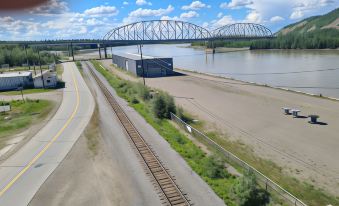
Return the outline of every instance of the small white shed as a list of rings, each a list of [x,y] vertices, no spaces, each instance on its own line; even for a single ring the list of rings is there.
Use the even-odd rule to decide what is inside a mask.
[[[37,88],[43,88],[43,85],[46,88],[55,88],[57,87],[58,79],[57,74],[53,72],[48,72],[50,71],[43,73],[42,76],[39,73],[38,75],[34,77],[34,87]]]

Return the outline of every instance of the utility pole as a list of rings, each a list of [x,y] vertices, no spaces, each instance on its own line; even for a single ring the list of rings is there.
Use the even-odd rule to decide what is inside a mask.
[[[39,61],[39,65],[41,74],[41,78],[43,86],[43,89],[45,89],[44,79],[42,69],[41,62],[40,51],[38,51]]]
[[[68,57],[70,57],[70,47],[68,43],[67,46]]]
[[[141,59],[142,69],[143,83],[145,87],[146,83],[145,85],[145,80],[144,65],[143,56],[142,49],[143,45],[141,43],[140,45],[140,53]]]
[[[73,47],[73,43],[71,41],[71,52],[73,61],[75,61]]]
[[[21,87],[20,89],[23,102],[25,102],[23,92],[23,88]]]

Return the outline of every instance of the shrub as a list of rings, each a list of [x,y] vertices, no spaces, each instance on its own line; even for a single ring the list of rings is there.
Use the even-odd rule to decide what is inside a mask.
[[[139,83],[135,86],[137,87],[137,91],[138,95],[141,99],[145,101],[146,100],[152,99],[151,98],[151,96],[149,88],[147,88],[147,87],[140,83]]]
[[[156,117],[160,119],[167,118],[169,119],[170,117],[170,113],[176,113],[176,109],[173,97],[169,96],[167,93],[161,92],[155,96],[153,103],[153,111]]]
[[[82,65],[80,61],[76,61],[76,66],[80,69],[82,69]]]
[[[225,170],[224,161],[221,159],[215,156],[208,156],[210,157],[205,157],[203,161],[202,160],[202,164],[204,176],[206,176],[213,179],[220,178],[225,178],[229,176],[228,172]]]
[[[134,104],[138,104],[139,102],[139,100],[135,97],[133,97],[131,103]]]
[[[249,171],[245,171],[243,177],[240,178],[238,182],[235,186],[235,191],[237,195],[238,203],[241,206],[253,206],[251,205],[262,206],[267,205],[269,202],[269,193],[266,191],[258,187],[258,183],[257,182],[256,177],[253,172]]]

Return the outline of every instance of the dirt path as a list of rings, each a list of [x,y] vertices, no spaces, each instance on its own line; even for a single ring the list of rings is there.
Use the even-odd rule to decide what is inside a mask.
[[[282,167],[284,171],[298,178],[317,185],[335,194],[339,194],[339,162],[336,157],[339,157],[339,126],[339,102],[266,87],[258,86],[228,79],[185,72],[185,76],[157,78],[146,79],[146,85],[167,91],[176,98],[176,102],[186,110],[207,123],[208,128],[224,132],[233,140],[239,140],[247,145],[259,156],[273,161]],[[282,113],[282,107],[299,108],[303,117],[295,119]],[[320,119],[324,124],[310,125],[306,117],[310,114],[320,114]],[[123,78],[132,78],[125,73],[115,70],[113,71]],[[104,66],[111,67],[111,60],[102,61]]]
[[[43,185],[33,199],[30,204],[35,206],[51,205],[79,205],[86,206],[99,205],[103,206],[116,205],[123,206],[125,205],[133,205],[126,201],[126,195],[132,195],[127,192],[125,184],[118,179],[120,175],[113,165],[112,160],[103,148],[105,147],[101,133],[84,132],[86,133],[81,136],[69,154],[57,169],[48,179]],[[90,129],[95,129],[94,123],[92,118]]]

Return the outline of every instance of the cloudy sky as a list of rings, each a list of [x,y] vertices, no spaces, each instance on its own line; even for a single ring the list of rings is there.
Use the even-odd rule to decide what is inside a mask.
[[[273,31],[277,31],[284,26],[310,16],[323,14],[339,7],[339,0],[202,0],[198,1],[180,0],[127,0],[123,1],[115,0],[49,0],[49,2],[38,7],[19,11],[8,11],[0,10],[0,40],[32,40],[86,38],[93,39],[102,38],[104,34],[114,27],[133,22],[143,20],[168,19],[188,21],[211,29],[219,27],[223,25],[238,22],[249,22],[263,24]]]

